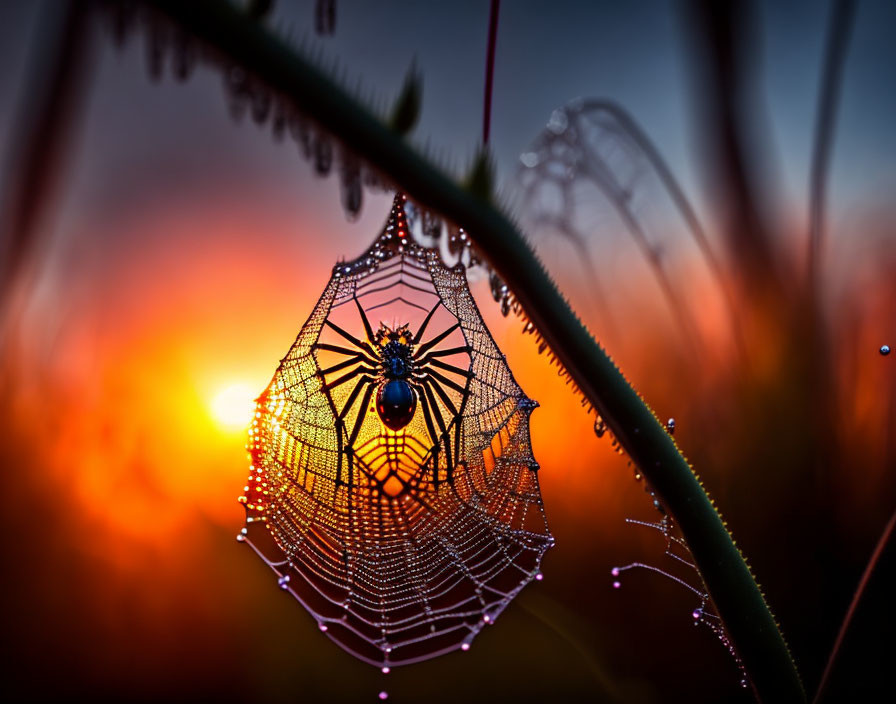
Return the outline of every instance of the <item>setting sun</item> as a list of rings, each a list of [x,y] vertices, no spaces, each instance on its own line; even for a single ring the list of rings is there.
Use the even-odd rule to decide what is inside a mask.
[[[226,430],[242,430],[249,424],[253,410],[253,405],[255,394],[252,388],[244,383],[235,383],[220,389],[211,400],[210,405],[211,414],[219,426]]]

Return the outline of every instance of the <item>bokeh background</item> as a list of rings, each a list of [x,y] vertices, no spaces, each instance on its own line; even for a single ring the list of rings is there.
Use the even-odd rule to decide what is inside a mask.
[[[612,589],[611,567],[637,561],[669,568],[660,534],[625,522],[658,518],[627,462],[593,432],[593,422],[517,320],[502,317],[481,272],[472,285],[487,321],[524,390],[542,405],[533,417],[533,437],[547,513],[557,544],[544,561],[545,580],[528,588],[470,650],[382,675],[321,637],[312,618],[276,587],[274,575],[235,538],[244,514],[236,500],[246,477],[244,403],[266,385],[340,258],[361,253],[383,225],[391,195],[367,192],[361,218],[350,222],[341,209],[337,178],[316,178],[292,141],[273,139],[270,127],[232,118],[219,71],[200,65],[186,82],[149,76],[145,32],[135,31],[121,48],[96,18],[87,20],[83,78],[62,118],[66,132],[33,229],[29,255],[4,282],[1,376],[3,687],[17,700],[104,700],[371,701],[385,688],[393,701],[749,701],[734,661],[710,631],[692,624],[693,595],[656,573],[626,571],[621,590]],[[738,4],[742,72],[736,76],[736,121],[749,157],[747,193],[763,237],[748,235],[720,138],[709,25],[698,4],[504,2],[499,24],[491,143],[503,197],[514,207],[518,161],[557,107],[578,96],[609,98],[627,108],[662,152],[700,216],[721,262],[730,309],[656,182],[635,180],[642,210],[676,263],[669,276],[688,304],[701,339],[685,340],[656,282],[608,205],[595,196],[589,251],[606,298],[598,302],[573,248],[552,232],[529,232],[564,292],[658,416],[677,419],[676,435],[750,561],[810,687],[816,682],[860,574],[896,502],[896,354],[879,355],[881,344],[896,345],[896,174],[894,6],[886,2],[858,2],[846,52],[828,182],[826,233],[815,290],[805,286],[808,195],[818,95],[831,8],[825,2]],[[335,35],[314,34],[314,2],[277,2],[269,20],[376,103],[389,106],[413,61],[424,78],[423,113],[412,138],[461,177],[475,152],[480,133],[488,3],[338,2]],[[16,194],[41,74],[64,3],[48,0],[0,6],[0,129],[5,207]],[[880,597],[852,639],[837,691],[874,691],[892,654],[893,614]],[[872,632],[891,637],[886,649],[861,640]]]

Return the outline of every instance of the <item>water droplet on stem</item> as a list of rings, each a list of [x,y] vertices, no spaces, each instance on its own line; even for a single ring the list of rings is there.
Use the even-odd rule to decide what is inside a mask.
[[[314,162],[316,173],[320,176],[326,176],[329,172],[332,164],[333,154],[332,144],[330,143],[329,139],[322,135],[318,135],[314,144]]]

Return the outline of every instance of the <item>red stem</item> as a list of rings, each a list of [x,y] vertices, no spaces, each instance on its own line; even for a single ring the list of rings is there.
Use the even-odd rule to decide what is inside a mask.
[[[492,0],[491,5],[489,25],[488,45],[487,50],[483,116],[483,145],[488,144],[490,131],[492,91],[494,72],[494,62],[496,41],[498,20],[500,0]]]
[[[880,560],[881,556],[889,542],[896,526],[896,512],[894,512],[878,542],[862,576],[841,626],[834,645],[828,660],[812,704],[819,704],[823,697],[826,684],[836,662],[838,654],[857,608],[860,603],[865,590]]]

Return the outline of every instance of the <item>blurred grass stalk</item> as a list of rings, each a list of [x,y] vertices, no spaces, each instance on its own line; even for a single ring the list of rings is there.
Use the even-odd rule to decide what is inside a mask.
[[[0,224],[0,350],[21,307],[16,305],[17,286],[27,288],[27,278],[39,257],[41,227],[52,209],[53,197],[64,168],[69,134],[75,130],[85,81],[88,75],[91,57],[88,27],[89,7],[83,2],[50,3],[41,9],[39,27],[40,35],[34,40],[24,104],[12,131],[16,138],[7,176],[8,187],[4,193]]]
[[[239,65],[265,83],[269,89],[291,99],[301,111],[356,155],[371,164],[415,201],[467,229],[479,251],[504,280],[574,382],[604,420],[681,527],[710,595],[743,662],[757,697],[763,701],[803,701],[805,697],[797,670],[780,632],[747,565],[702,486],[664,428],[576,316],[515,226],[501,213],[487,193],[465,189],[415,151],[398,133],[388,127],[325,75],[267,29],[227,2],[200,0],[187,3],[159,0],[150,3],[175,23],[218,53],[225,63]]]

